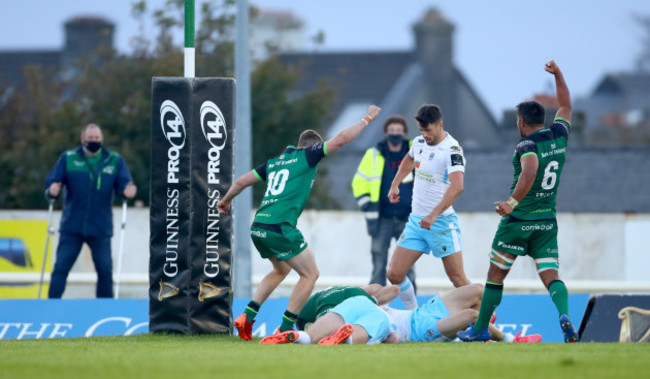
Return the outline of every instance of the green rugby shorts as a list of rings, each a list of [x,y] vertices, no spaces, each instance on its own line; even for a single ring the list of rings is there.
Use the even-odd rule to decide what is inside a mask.
[[[297,255],[307,248],[308,246],[299,230],[286,223],[280,224],[269,224],[253,223],[251,227],[251,238],[255,246],[262,258],[268,259],[274,257],[279,261],[283,261],[291,258]]]
[[[536,262],[538,273],[547,269],[558,269],[558,255],[557,232],[558,228],[556,219],[534,220],[523,220],[508,216],[502,218],[492,243],[492,250],[520,256],[527,255],[532,257]],[[513,263],[502,262],[509,267]],[[493,257],[491,252],[491,259],[497,257]]]

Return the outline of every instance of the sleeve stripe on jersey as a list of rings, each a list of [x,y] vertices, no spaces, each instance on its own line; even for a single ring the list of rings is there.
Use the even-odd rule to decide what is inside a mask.
[[[528,152],[524,154],[520,157],[520,160],[527,156],[532,154],[537,155],[537,153],[535,152]]]
[[[328,156],[327,146],[327,142],[326,140],[323,144],[323,149],[325,157],[326,156]]]
[[[260,181],[264,181],[264,179],[262,179],[262,178],[254,168],[252,171],[252,172]]]
[[[570,126],[571,126],[571,122],[562,117],[557,117],[553,120],[556,121],[560,120],[565,122]]]

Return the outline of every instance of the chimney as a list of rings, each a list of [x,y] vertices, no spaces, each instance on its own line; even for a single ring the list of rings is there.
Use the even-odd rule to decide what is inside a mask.
[[[67,70],[72,69],[76,59],[96,53],[100,49],[113,49],[114,24],[100,17],[76,17],[65,22],[65,44],[62,56],[62,66]]]
[[[452,40],[453,36],[454,26],[443,16],[441,12],[434,8],[430,8],[419,22],[414,25],[413,28],[415,35],[416,49],[415,53],[418,61],[429,67],[435,67],[436,70],[442,70],[446,73],[450,73],[452,69],[453,53],[453,44]]]
[[[415,37],[415,57],[424,70],[424,78],[426,82],[426,89],[425,102],[439,105],[442,109],[444,125],[446,130],[450,132],[455,138],[460,140],[464,137],[460,128],[455,89],[456,75],[453,64],[453,37],[454,25],[445,18],[440,11],[434,8],[429,8],[420,21],[413,26]]]

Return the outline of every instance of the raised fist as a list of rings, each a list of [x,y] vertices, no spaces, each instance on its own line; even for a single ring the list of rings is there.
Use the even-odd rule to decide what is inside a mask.
[[[553,59],[545,64],[545,70],[550,73],[554,75],[559,72],[559,68]]]
[[[367,115],[373,120],[378,116],[381,111],[381,107],[380,109],[379,107],[374,105],[370,105],[368,109],[368,111]]]

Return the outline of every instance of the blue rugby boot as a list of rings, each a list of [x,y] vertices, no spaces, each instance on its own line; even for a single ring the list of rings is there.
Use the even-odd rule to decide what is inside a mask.
[[[487,325],[485,328],[478,332],[475,331],[473,326],[471,322],[469,322],[469,327],[463,331],[458,331],[457,336],[461,341],[468,342],[485,342],[490,340],[491,336],[488,330]]]
[[[564,335],[564,339],[565,343],[573,343],[577,342],[578,338],[578,334],[573,326],[569,316],[565,314],[561,314],[559,320],[562,331]]]

